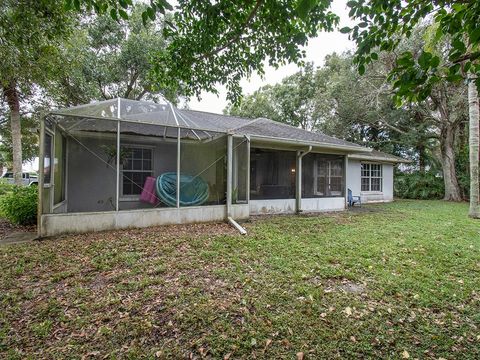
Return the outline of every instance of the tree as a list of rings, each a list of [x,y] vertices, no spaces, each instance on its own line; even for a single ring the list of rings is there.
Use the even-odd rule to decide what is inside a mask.
[[[316,77],[316,71],[310,62],[300,71],[290,76],[284,78],[281,83],[271,86],[266,86],[256,91],[252,96],[246,97],[242,103],[236,106],[232,104],[225,111],[233,115],[255,118],[260,117],[265,117],[269,119],[286,123],[293,126],[309,130],[315,129],[318,125],[320,118],[316,115],[320,113],[316,108],[315,95],[318,90],[318,85]]]
[[[94,17],[85,17],[74,36],[63,46],[62,55],[65,65],[51,83],[48,89],[48,93],[59,106],[70,106],[89,102],[93,100],[103,100],[118,97],[140,100],[146,99],[155,100],[162,94],[175,103],[179,94],[170,92],[166,89],[156,87],[150,75],[153,68],[150,58],[154,52],[158,52],[165,48],[167,44],[162,35],[163,23],[161,19],[151,21],[144,25],[142,19],[143,5],[141,4],[133,8],[128,19],[120,22],[112,19],[110,15],[105,14]],[[175,87],[181,91],[181,87]]]
[[[470,176],[471,180],[470,185],[470,201],[469,216],[476,218],[480,218],[480,205],[479,182],[479,140],[480,136],[479,131],[479,123],[480,119],[479,112],[479,100],[477,87],[474,82],[475,78],[471,78],[468,84],[469,114],[470,121],[469,124],[469,136],[470,154],[469,158],[470,164]]]
[[[22,97],[30,95],[33,84],[48,81],[48,74],[52,73],[57,60],[58,40],[63,38],[69,33],[71,21],[65,12],[63,1],[59,0],[40,1],[30,0],[19,1],[13,0],[3,0],[0,4],[0,89],[8,105],[10,118],[12,152],[15,183],[21,184],[23,158],[22,153],[21,107]]]
[[[169,43],[165,51],[157,51],[152,58],[155,65],[152,75],[158,88],[167,89],[175,92],[179,84],[185,84],[186,96],[198,96],[203,89],[215,93],[217,83],[226,84],[228,91],[228,99],[237,102],[241,94],[240,80],[256,71],[262,75],[266,59],[271,66],[278,66],[288,62],[301,64],[306,52],[300,48],[306,44],[309,37],[315,37],[321,30],[331,31],[338,22],[338,17],[328,10],[332,0],[290,0],[194,1],[180,0],[175,7],[172,23],[164,29],[164,34]],[[129,18],[126,9],[131,8],[132,0],[66,0],[71,7],[81,11],[82,7],[100,12],[109,12],[113,18]],[[153,0],[142,14],[144,22],[152,21],[157,15],[173,8],[164,0]]]
[[[442,64],[439,56],[426,49],[416,57],[407,51],[398,58],[395,68],[391,71],[390,78],[396,91],[397,104],[403,100],[416,101],[426,99],[432,91],[435,85],[444,80],[454,83],[466,78],[470,82],[475,81],[478,90],[480,86],[480,29],[477,22],[480,17],[480,2],[476,1],[459,2],[454,0],[428,2],[419,0],[404,2],[397,0],[372,0],[367,3],[360,1],[350,1],[346,4],[351,8],[349,15],[359,22],[352,28],[343,28],[342,32],[348,33],[357,44],[356,60],[359,72],[364,74],[366,64],[378,59],[377,49],[388,51],[396,49],[399,43],[399,37],[411,37],[416,26],[427,17],[431,17],[437,25],[436,39],[446,38],[449,46],[446,53],[448,60]],[[477,178],[479,158],[476,152],[478,141],[478,131],[470,135],[470,161],[471,183],[470,200],[471,206],[478,207],[478,183]],[[471,108],[469,114],[475,117],[478,113],[478,103],[470,98],[469,106],[477,108]],[[469,119],[474,131],[478,126],[475,118]],[[479,211],[470,211],[472,217]],[[474,97],[473,90],[468,93]]]
[[[28,114],[22,113],[20,114],[21,124],[21,131],[22,139],[21,143],[22,147],[22,157],[24,161],[32,161],[38,154],[38,139],[37,135],[38,127],[38,113],[34,112]],[[13,163],[13,151],[10,121],[10,112],[2,106],[0,109],[0,155],[1,160],[0,163],[0,168],[5,166],[11,170]]]

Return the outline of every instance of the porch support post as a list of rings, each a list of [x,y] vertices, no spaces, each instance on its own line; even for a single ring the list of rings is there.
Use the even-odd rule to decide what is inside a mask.
[[[45,116],[42,114],[40,117],[40,123],[39,146],[39,159],[38,182],[38,193],[37,216],[37,231],[38,237],[41,237],[43,233],[42,224],[43,203],[44,189],[44,167],[45,145],[44,147],[45,139]]]
[[[250,161],[251,144],[250,137],[246,136],[247,142],[247,166],[246,177],[247,175],[246,184],[246,195],[247,205],[250,201],[250,168],[251,170]]]
[[[121,110],[120,106],[121,106],[120,98],[117,98],[117,118],[119,119],[117,122],[117,128],[116,155],[117,153],[116,160],[116,203],[115,208],[118,213],[119,209],[119,205],[120,189],[120,153],[121,149],[120,144],[120,138],[121,126],[120,122],[121,114]]]
[[[344,189],[345,207],[346,210],[348,207],[348,154],[345,155],[344,166],[344,180],[345,178]]]
[[[313,146],[309,146],[307,150],[298,150],[297,152],[296,163],[296,182],[295,180],[296,186],[296,212],[299,213],[302,211],[301,200],[302,202],[302,160],[304,156],[311,152]]]
[[[302,151],[297,151],[296,162],[296,178],[295,182],[296,186],[296,212],[297,214],[301,212],[301,205],[302,183],[301,184],[302,177]]]
[[[227,211],[227,218],[231,216],[232,197],[233,163],[233,137],[232,135],[228,135],[227,140],[227,197],[226,201]]]
[[[181,185],[180,183],[181,177],[181,129],[177,127],[177,166],[176,187],[176,207],[180,209],[180,197]]]
[[[121,152],[120,145],[120,127],[121,129],[120,121],[117,121],[117,128],[116,149],[116,155],[117,153],[116,160],[116,206],[115,206],[117,213],[119,210],[119,206],[120,186],[120,150]]]

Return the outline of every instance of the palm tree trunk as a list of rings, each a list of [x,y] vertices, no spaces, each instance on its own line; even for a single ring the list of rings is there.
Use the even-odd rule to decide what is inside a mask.
[[[21,131],[20,108],[20,103],[18,91],[15,82],[12,80],[4,90],[5,97],[9,106],[10,114],[10,119],[12,143],[13,167],[14,180],[15,184],[20,185],[22,184],[22,148]]]
[[[469,216],[473,218],[480,218],[480,211],[479,166],[480,157],[479,152],[479,140],[480,136],[479,123],[480,114],[479,106],[478,90],[475,81],[475,77],[470,77],[468,84],[469,117],[469,150],[470,172],[470,201]]]

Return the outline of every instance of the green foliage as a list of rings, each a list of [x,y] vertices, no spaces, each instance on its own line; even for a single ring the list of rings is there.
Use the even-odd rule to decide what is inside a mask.
[[[15,224],[26,225],[34,224],[37,220],[38,186],[13,186],[12,191],[5,194],[0,200],[0,209],[3,215],[10,221]]]
[[[394,192],[396,197],[408,199],[419,199],[423,200],[434,199],[441,199],[444,195],[444,183],[442,177],[438,175],[438,173],[434,171],[422,172],[417,171],[413,172],[401,172],[397,171],[394,178]]]
[[[21,171],[21,161],[31,158],[36,151],[36,139],[32,117],[27,114],[33,108],[32,104],[41,97],[41,88],[55,79],[58,69],[63,65],[59,55],[62,42],[71,34],[75,21],[72,16],[65,11],[63,0],[44,0],[40,1],[30,0],[1,0],[0,5],[0,95],[8,103],[9,111],[1,111],[0,135],[2,139],[2,147],[0,151],[7,162],[13,157],[11,143],[15,144],[16,160],[12,167],[17,174]],[[22,129],[24,137],[18,132],[13,132],[13,138],[8,127],[10,122],[6,121],[7,116],[13,120],[14,129],[19,129],[24,122],[26,129]],[[26,156],[22,158],[21,148],[25,151]]]
[[[162,50],[156,52],[152,58],[155,66],[152,76],[158,88],[177,92],[179,84],[185,84],[187,96],[199,95],[204,90],[217,93],[216,84],[221,83],[226,85],[228,92],[228,99],[237,104],[241,93],[240,80],[256,71],[262,75],[266,58],[271,66],[277,67],[287,62],[301,64],[306,54],[302,47],[306,45],[309,38],[314,37],[322,30],[331,31],[338,22],[338,17],[328,10],[332,0],[288,0],[280,3],[276,0],[208,1],[191,1],[181,0],[176,4],[172,21],[166,21],[166,26],[163,30],[164,36],[170,41],[166,51]],[[135,5],[126,0],[66,0],[67,8],[79,11],[83,9],[93,10],[101,14],[108,12],[113,19],[128,18],[128,11]],[[142,13],[143,22],[153,21],[159,13],[163,15],[174,8],[165,0],[152,0]],[[123,15],[120,10],[127,12]]]
[[[272,86],[268,85],[257,90],[253,95],[245,97],[239,105],[231,105],[224,111],[232,115],[254,118],[263,117],[305,129],[312,130],[316,128],[319,122],[321,113],[316,95],[320,90],[321,83],[318,80],[317,72],[312,63],[308,63],[302,70],[295,74],[284,78],[281,83]]]
[[[349,16],[357,20],[357,24],[352,28],[343,28],[342,33],[349,33],[351,38],[357,43],[356,60],[360,74],[364,71],[365,66],[377,58],[373,55],[377,49],[391,52],[397,49],[401,39],[414,36],[418,25],[427,17],[433,18],[436,30],[435,34],[430,38],[434,42],[438,42],[442,39],[447,41],[441,52],[446,61],[442,61],[436,52],[426,48],[415,56],[410,52],[403,52],[398,58],[396,66],[391,69],[390,78],[396,90],[396,101],[399,106],[403,100],[416,102],[426,99],[433,90],[434,86],[445,80],[455,83],[465,78],[468,73],[473,74],[477,79],[477,85],[480,89],[480,32],[477,21],[480,17],[480,2],[476,1],[459,2],[454,0],[432,2],[419,0],[403,2],[396,0],[374,0],[366,3],[362,1],[350,1],[346,4],[350,7]]]
[[[469,161],[469,148],[468,143],[464,143],[459,145],[456,149],[456,169],[459,185],[461,192],[463,198],[468,200],[470,192],[470,184]]]
[[[99,14],[103,14],[107,13],[113,20],[118,21],[121,19],[126,20],[129,18],[128,9],[134,6],[133,1],[131,0],[65,0],[65,8],[68,10],[73,10],[80,11],[83,7],[89,12],[93,10]],[[174,10],[167,0],[150,0],[149,4],[142,9],[141,17],[144,25],[147,25],[149,21],[156,21],[156,13],[166,14],[164,12]]]
[[[368,67],[365,75],[360,77],[353,65],[353,56],[348,53],[340,55],[334,53],[327,56],[323,66],[315,69],[309,64],[299,72],[283,79],[281,83],[260,88],[251,95],[244,97],[240,105],[228,107],[225,112],[234,115],[252,118],[263,117],[311,130],[319,130],[327,134],[381,150],[402,155],[410,154],[415,151],[416,144],[422,144],[429,150],[436,146],[430,137],[435,136],[431,122],[415,116],[421,112],[414,108],[396,109],[391,98],[390,87],[386,85],[387,69],[389,65],[389,59],[382,55],[382,62],[375,67]]]
[[[8,182],[3,179],[0,179],[0,196],[6,195],[7,194],[11,192],[15,186],[15,185],[12,184]]]
[[[178,92],[182,90],[180,85],[175,87],[177,92],[171,92],[167,89],[155,86],[150,74],[153,70],[153,66],[150,60],[154,52],[164,51],[167,43],[162,35],[162,31],[165,21],[161,18],[143,25],[141,14],[145,7],[142,3],[131,9],[128,19],[121,21],[114,21],[109,14],[104,14],[91,18],[80,25],[77,34],[66,43],[61,55],[66,65],[57,73],[56,80],[48,86],[48,93],[60,107],[87,103],[93,100],[101,100],[119,97],[139,100],[146,99],[157,100],[160,93],[173,102],[177,102]]]
[[[9,0],[1,0],[0,8],[0,87],[5,87],[8,83],[13,81],[23,90],[29,94],[31,84],[38,84],[50,81],[50,77],[56,70],[59,64],[58,57],[59,44],[71,34],[74,22],[64,8],[63,0],[49,0],[39,1],[29,0],[25,1]]]

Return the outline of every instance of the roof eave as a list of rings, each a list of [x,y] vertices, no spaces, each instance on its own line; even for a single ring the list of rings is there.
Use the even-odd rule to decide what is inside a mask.
[[[409,164],[413,162],[412,160],[406,159],[386,158],[371,156],[362,156],[362,154],[349,154],[348,157],[352,159],[370,161],[382,162],[387,163],[402,163]]]
[[[290,139],[258,135],[243,134],[234,134],[234,136],[242,137],[245,135],[249,135],[250,139],[255,140],[272,143],[281,144],[295,145],[302,146],[309,146],[327,149],[339,150],[343,150],[352,152],[369,153],[373,150],[372,149],[359,146],[353,146],[336,144],[324,143],[320,142]]]

